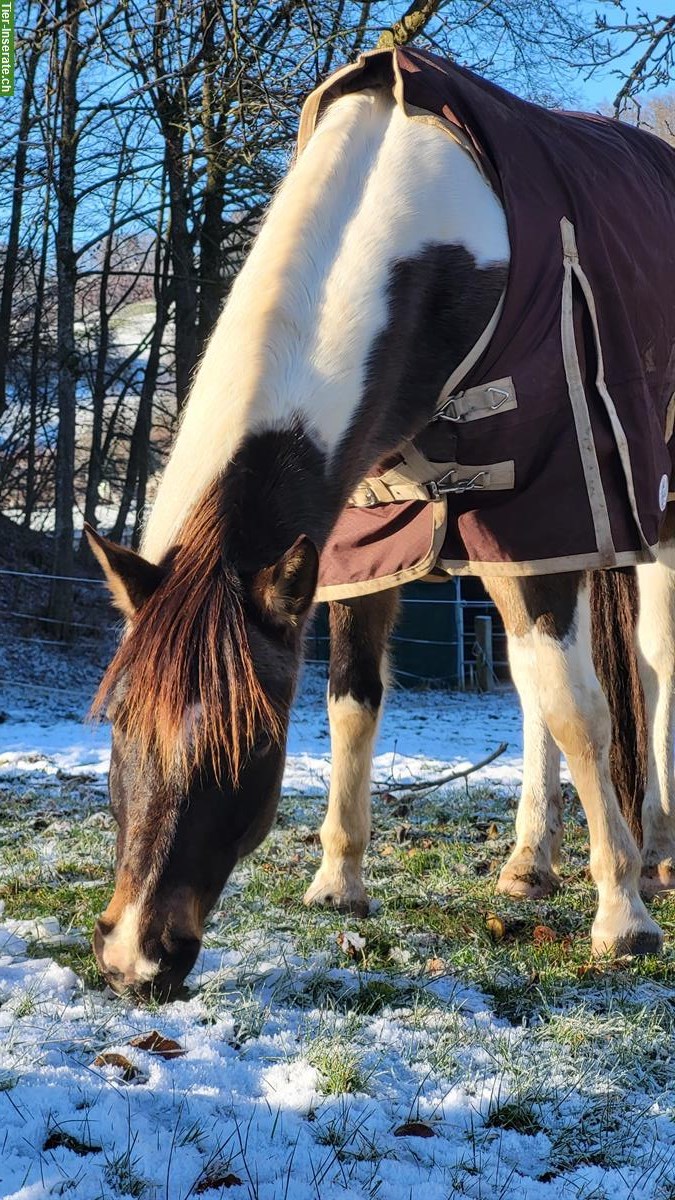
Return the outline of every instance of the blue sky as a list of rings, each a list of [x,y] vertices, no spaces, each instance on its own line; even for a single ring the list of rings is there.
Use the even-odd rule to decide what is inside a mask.
[[[643,50],[638,49],[625,55],[603,71],[597,70],[590,79],[585,79],[580,72],[578,87],[580,97],[589,108],[593,108],[605,102],[611,103],[619,88],[620,84],[614,72],[621,70],[625,72],[630,69]],[[586,0],[586,6],[590,13],[601,12],[611,24],[620,24],[626,17],[629,21],[634,20],[638,13],[644,13],[651,17],[668,15],[673,0],[641,0],[640,4],[632,0],[623,0],[622,6],[608,3],[600,3],[596,0]],[[626,44],[630,43],[627,37]]]

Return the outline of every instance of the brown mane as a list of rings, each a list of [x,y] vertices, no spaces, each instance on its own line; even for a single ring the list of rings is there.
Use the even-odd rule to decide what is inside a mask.
[[[256,737],[264,729],[274,740],[280,740],[282,728],[280,713],[266,694],[256,674],[246,633],[241,580],[223,559],[224,523],[217,482],[189,516],[178,543],[166,561],[166,577],[154,593],[145,601],[105,673],[91,709],[99,714],[115,699],[114,716],[145,756],[154,751],[165,779],[178,772],[184,781],[196,765],[210,761],[219,777],[226,770],[235,784]],[[186,730],[186,709],[200,703],[202,711],[191,730]],[[123,682],[119,703],[113,692]]]

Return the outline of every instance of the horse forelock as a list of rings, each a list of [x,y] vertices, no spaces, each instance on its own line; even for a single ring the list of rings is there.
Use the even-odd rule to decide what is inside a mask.
[[[94,714],[113,707],[112,716],[146,761],[151,754],[165,780],[174,779],[184,786],[194,769],[209,764],[220,779],[226,772],[236,786],[243,764],[262,728],[277,742],[282,736],[283,716],[260,682],[249,646],[241,578],[223,556],[224,525],[220,488],[216,482],[190,514],[177,544],[167,556],[165,579],[143,605],[107,669],[94,700]]]

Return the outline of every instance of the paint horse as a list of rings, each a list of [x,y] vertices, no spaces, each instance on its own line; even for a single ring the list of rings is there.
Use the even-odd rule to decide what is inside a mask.
[[[236,863],[261,843],[276,817],[290,708],[302,657],[303,636],[315,597],[332,594],[329,704],[333,764],[328,809],[321,831],[324,858],[304,901],[366,913],[362,864],[370,833],[369,765],[386,683],[387,643],[395,617],[397,585],[406,578],[469,569],[482,576],[506,623],[511,667],[524,713],[525,763],[515,848],[499,877],[499,890],[523,897],[545,896],[557,886],[562,828],[558,757],[564,752],[587,817],[598,906],[591,937],[595,952],[658,952],[663,936],[639,895],[675,887],[672,738],[675,643],[675,526],[667,506],[669,491],[667,372],[659,329],[673,345],[675,314],[658,290],[661,265],[673,282],[675,219],[648,280],[634,271],[635,304],[615,307],[606,326],[607,299],[594,293],[621,264],[611,255],[598,272],[596,259],[613,226],[594,204],[586,207],[603,227],[584,238],[568,174],[548,205],[536,173],[563,163],[582,120],[545,113],[426,53],[395,50],[365,56],[314,94],[303,112],[299,153],[269,210],[205,351],[138,555],[88,531],[127,629],[97,696],[114,724],[109,796],[118,827],[115,893],[95,929],[94,948],[100,969],[113,987],[168,996],[196,961],[206,918]],[[641,855],[620,810],[610,771],[611,713],[592,660],[593,640],[613,646],[611,621],[593,639],[589,595],[596,570],[635,565],[639,588],[636,646],[650,732]],[[361,521],[400,522],[409,532],[430,515],[430,545],[411,562],[388,535],[381,551],[399,564],[337,584],[333,571],[346,521],[351,536]],[[649,140],[651,221],[657,219],[657,154]],[[631,388],[612,382],[610,365],[635,349],[640,361],[620,364]],[[639,132],[616,135],[597,123],[613,154],[621,137],[634,149]],[[637,327],[650,299],[651,343],[643,347]],[[495,134],[480,114],[499,103],[503,117]],[[627,211],[636,179],[632,171],[615,205]],[[559,120],[554,141],[535,122]],[[507,350],[513,366],[497,377]],[[617,359],[606,354],[614,329]],[[435,458],[429,431],[439,434]]]

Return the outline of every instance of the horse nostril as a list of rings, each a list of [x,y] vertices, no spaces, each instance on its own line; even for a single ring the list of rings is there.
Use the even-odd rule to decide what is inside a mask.
[[[114,927],[113,923],[101,917],[96,921],[96,929],[103,938],[107,937],[112,931]]]

